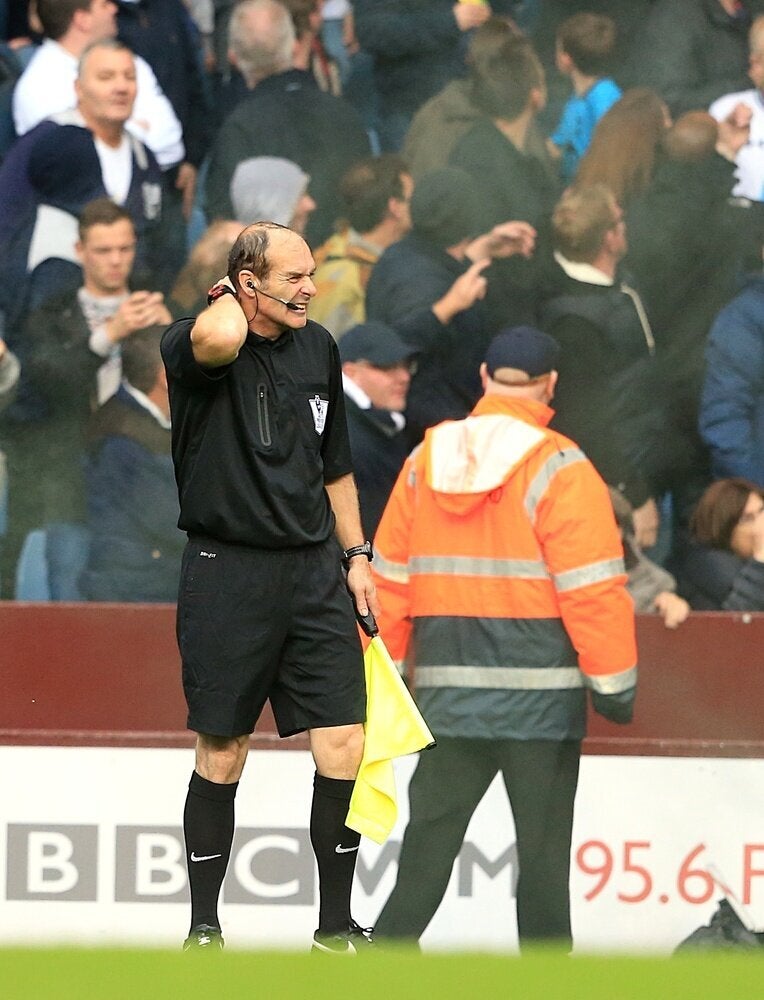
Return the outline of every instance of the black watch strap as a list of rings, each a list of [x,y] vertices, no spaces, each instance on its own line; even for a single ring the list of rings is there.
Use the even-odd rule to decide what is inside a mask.
[[[347,568],[350,560],[354,557],[364,555],[370,563],[373,559],[373,549],[370,541],[366,540],[362,545],[353,546],[343,551],[343,555],[342,559],[343,563]]]
[[[236,293],[230,285],[224,282],[220,282],[209,289],[207,296],[207,304],[208,306],[218,299],[227,294],[230,294],[236,297]]]

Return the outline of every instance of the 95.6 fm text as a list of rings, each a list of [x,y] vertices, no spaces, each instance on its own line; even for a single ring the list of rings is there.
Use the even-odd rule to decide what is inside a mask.
[[[625,841],[612,847],[602,840],[591,839],[581,843],[575,851],[573,858],[576,868],[589,880],[583,898],[590,902],[609,889],[621,903],[634,904],[656,899],[661,903],[667,903],[676,898],[690,904],[704,904],[730,890],[744,904],[750,904],[755,879],[764,878],[764,843],[742,845],[742,851],[737,871],[724,871],[728,881],[726,885],[721,885],[706,868],[709,862],[705,843],[697,843],[678,859],[674,871],[659,880],[654,874],[655,866],[653,843],[648,840],[635,840]],[[661,869],[665,869],[665,862],[661,862]]]

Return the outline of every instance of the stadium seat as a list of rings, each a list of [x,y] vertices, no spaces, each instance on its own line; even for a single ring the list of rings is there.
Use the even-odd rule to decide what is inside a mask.
[[[83,524],[63,522],[51,522],[46,527],[46,546],[45,550],[50,598],[55,601],[80,601],[84,599],[79,586],[79,578],[87,563],[90,541],[89,529]]]
[[[25,538],[17,565],[15,594],[16,600],[33,601],[82,601],[83,597],[79,587],[79,577],[87,561],[89,545],[89,531],[84,525],[64,522],[53,522],[42,528],[34,529]]]
[[[45,551],[46,547],[46,533],[44,529],[34,529],[25,537],[16,567],[15,598],[20,601],[50,601],[50,590],[48,580],[48,569]]]

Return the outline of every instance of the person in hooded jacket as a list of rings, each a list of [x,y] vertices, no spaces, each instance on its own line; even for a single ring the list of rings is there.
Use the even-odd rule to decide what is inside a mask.
[[[573,811],[589,689],[593,709],[617,724],[631,720],[637,677],[633,602],[627,593],[621,543],[606,485],[573,441],[548,428],[560,347],[553,338],[532,327],[516,327],[501,332],[489,343],[480,372],[484,394],[466,420],[443,422],[427,432],[423,444],[404,464],[375,536],[374,577],[381,605],[380,631],[394,660],[415,664],[414,681],[419,705],[438,740],[437,748],[421,757],[409,786],[410,818],[400,853],[397,882],[375,926],[375,940],[418,940],[441,902],[472,814],[498,772],[502,774],[514,817],[519,874],[515,891],[520,945],[544,941],[571,947],[569,872]]]
[[[311,213],[317,208],[316,203],[308,192],[310,177],[293,161],[277,156],[257,156],[242,161],[236,166],[231,180],[230,195],[235,217],[244,227],[256,221],[269,221],[286,226],[304,236]]]

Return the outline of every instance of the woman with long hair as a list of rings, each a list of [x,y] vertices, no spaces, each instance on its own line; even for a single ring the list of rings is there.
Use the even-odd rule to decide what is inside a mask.
[[[671,121],[667,106],[657,93],[647,88],[634,88],[626,91],[598,122],[589,149],[580,162],[576,178],[576,185],[588,185],[599,182],[605,183],[612,191],[620,205],[625,208],[631,199],[645,190],[650,183],[663,139]]]

